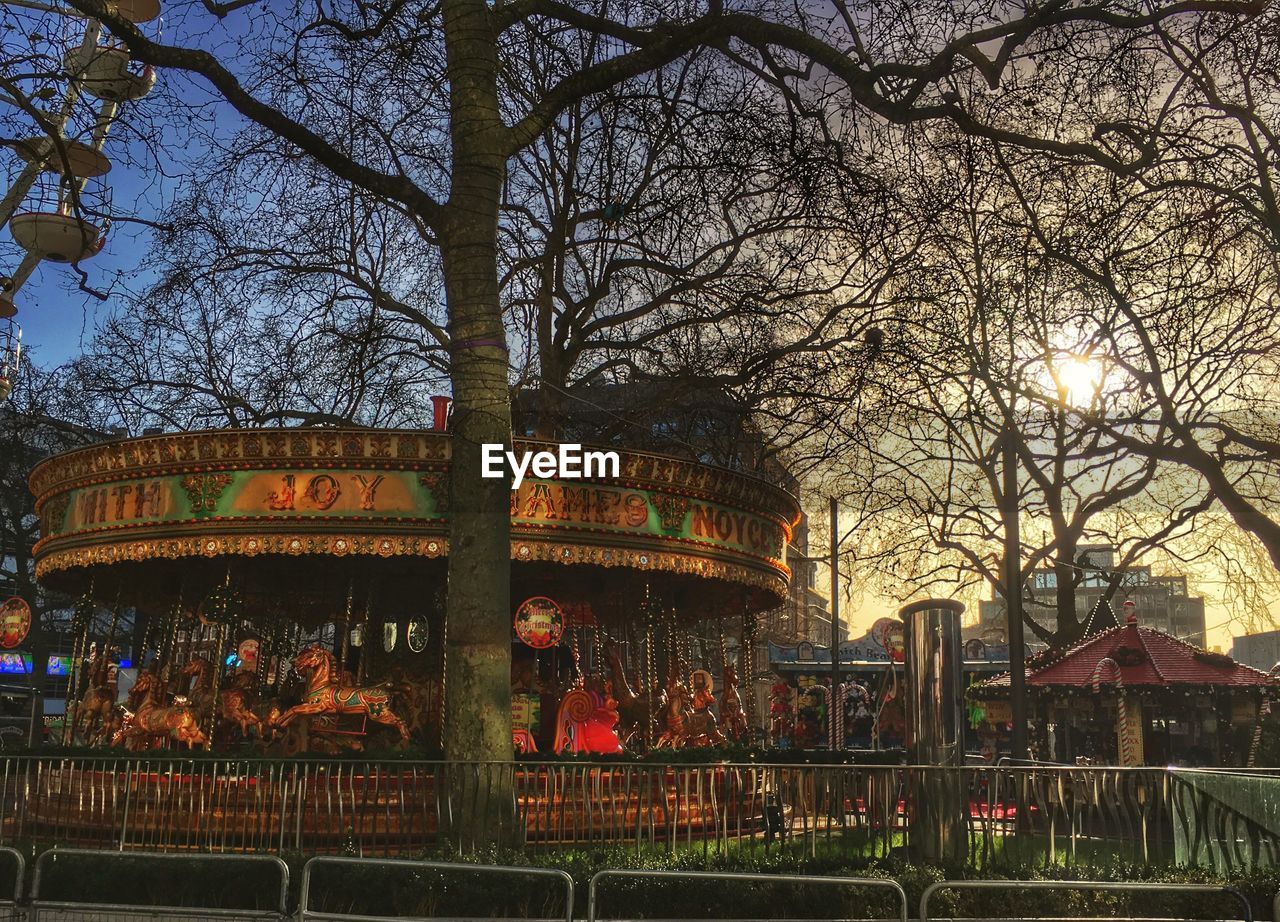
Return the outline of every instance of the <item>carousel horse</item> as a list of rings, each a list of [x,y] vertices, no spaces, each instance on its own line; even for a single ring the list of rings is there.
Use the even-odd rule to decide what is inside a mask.
[[[104,738],[118,694],[117,674],[109,654],[96,654],[90,661],[88,669],[89,686],[75,708],[74,728],[86,742],[92,745]]]
[[[646,696],[637,694],[627,680],[618,646],[611,642],[606,646],[606,658],[619,718],[619,734],[626,744],[643,737],[650,720],[650,704]]]
[[[600,680],[589,680],[585,687],[570,689],[563,698],[557,713],[554,751],[558,754],[568,750],[575,753],[620,754],[623,748],[615,728],[620,720],[616,702]]]
[[[659,721],[663,730],[655,744],[655,748],[680,748],[690,741],[689,724],[690,713],[688,706],[689,692],[679,678],[678,671],[673,668],[662,700]]]
[[[123,741],[124,730],[132,723],[133,712],[122,704],[117,704],[112,710],[111,714],[103,728],[102,739],[112,746],[119,746]]]
[[[734,666],[726,662],[724,668],[723,689],[720,701],[719,727],[725,737],[743,743],[748,737],[748,725],[737,686],[738,680]]]
[[[183,688],[189,688],[185,696],[188,705],[200,714],[207,715],[212,710],[214,694],[213,687],[215,675],[213,667],[207,658],[198,655],[192,657],[186,664],[180,674],[183,680]]]
[[[399,733],[401,746],[409,743],[408,727],[391,708],[391,690],[386,686],[359,686],[338,684],[336,658],[327,650],[317,645],[303,650],[294,660],[294,667],[308,679],[302,703],[289,708],[272,720],[272,728],[286,728],[298,717],[334,718],[342,714],[357,714],[375,722],[393,728]]]
[[[197,744],[208,747],[208,740],[200,725],[200,715],[193,707],[185,705],[173,706],[162,706],[157,699],[160,686],[152,674],[145,671],[140,673],[133,690],[141,699],[130,723],[122,732],[123,741],[127,747],[134,750],[143,748],[159,737],[167,736],[191,749]]]
[[[112,712],[110,723],[111,732],[108,740],[111,746],[119,747],[125,744],[126,731],[131,727],[134,714],[140,705],[146,690],[147,683],[143,683],[144,687],[143,691],[139,691],[136,680],[134,686],[127,692],[125,703],[116,705]],[[142,669],[139,674],[139,679],[144,675],[151,676],[150,670]]]
[[[264,731],[264,721],[251,709],[256,696],[256,676],[252,671],[238,672],[232,680],[230,687],[222,691],[219,696],[219,717],[224,723],[238,725],[242,738],[249,739],[249,727],[255,727],[258,738],[262,738]]]
[[[424,680],[415,676],[406,666],[394,666],[388,673],[386,683],[393,693],[398,711],[410,733],[425,733],[430,725],[434,707],[439,698],[437,681],[432,679]]]
[[[687,745],[704,746],[722,745],[725,740],[718,728],[716,716],[712,708],[715,702],[709,683],[710,676],[703,671],[704,684],[697,684],[692,697],[692,711],[687,716]],[[695,680],[699,677],[695,672]]]

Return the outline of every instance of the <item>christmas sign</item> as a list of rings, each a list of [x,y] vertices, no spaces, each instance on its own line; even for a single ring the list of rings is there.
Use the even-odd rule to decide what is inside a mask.
[[[546,649],[558,645],[563,634],[565,621],[564,614],[559,604],[550,598],[538,596],[527,599],[517,609],[514,625],[517,636],[526,645],[535,649]]]
[[[0,609],[0,647],[11,649],[20,645],[27,637],[31,623],[31,611],[29,605],[22,599],[18,597],[12,597],[4,602]]]
[[[536,694],[517,693],[512,695],[512,718],[513,730],[520,730],[531,733],[537,730],[540,724],[540,697]]]
[[[901,621],[887,617],[876,620],[868,634],[876,640],[892,662],[903,662],[905,655],[904,626]]]

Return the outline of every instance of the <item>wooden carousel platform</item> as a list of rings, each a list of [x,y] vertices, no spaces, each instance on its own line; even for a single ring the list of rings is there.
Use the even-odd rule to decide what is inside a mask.
[[[426,763],[404,768],[343,763],[125,760],[58,763],[34,759],[24,773],[12,766],[3,781],[6,812],[0,821],[3,840],[53,840],[64,846],[249,851],[301,849],[314,853],[347,852],[358,842],[360,850],[380,854],[410,854],[437,844],[450,819],[463,820],[456,805],[490,797],[509,797],[526,843],[554,844],[599,841],[664,841],[747,835],[760,831],[765,802],[762,781],[711,766],[586,766],[543,764],[498,770],[492,765]]]

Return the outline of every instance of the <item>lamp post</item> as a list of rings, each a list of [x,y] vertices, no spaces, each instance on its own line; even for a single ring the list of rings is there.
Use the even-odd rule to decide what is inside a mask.
[[[828,740],[830,748],[834,750],[839,742],[836,730],[837,725],[836,714],[840,684],[840,646],[841,632],[839,590],[839,532],[837,500],[833,497],[829,499],[830,534],[829,551],[826,559],[830,570],[830,647],[831,660],[830,675],[831,685],[828,701]],[[811,562],[816,562],[824,558],[816,556],[795,555],[795,559]]]
[[[1002,438],[1002,516],[1004,523],[1004,577],[1009,646],[1011,714],[1012,722],[1011,756],[1016,760],[1026,760],[1029,756],[1027,738],[1027,718],[1024,651],[1024,630],[1023,619],[1016,441],[1011,407]]]

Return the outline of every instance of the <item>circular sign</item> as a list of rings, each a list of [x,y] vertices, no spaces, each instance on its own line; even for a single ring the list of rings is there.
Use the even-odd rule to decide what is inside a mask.
[[[27,602],[19,597],[12,597],[4,602],[0,609],[0,646],[6,649],[12,649],[21,644],[27,637],[31,623],[31,611]]]
[[[241,671],[256,671],[258,662],[260,643],[258,639],[250,637],[241,641],[237,648],[235,656],[237,669]]]
[[[903,622],[890,618],[879,618],[872,626],[870,633],[873,639],[881,645],[892,662],[903,662],[905,653],[904,628]]]
[[[398,629],[396,622],[386,622],[383,626],[383,647],[386,652],[392,652],[396,645]]]
[[[538,596],[527,599],[518,607],[515,617],[515,631],[519,639],[528,646],[535,649],[545,649],[557,646],[563,634],[565,619],[560,605],[550,598]]]
[[[406,642],[412,653],[421,653],[426,649],[428,638],[428,626],[426,620],[420,617],[416,617],[409,622],[406,633]]]

